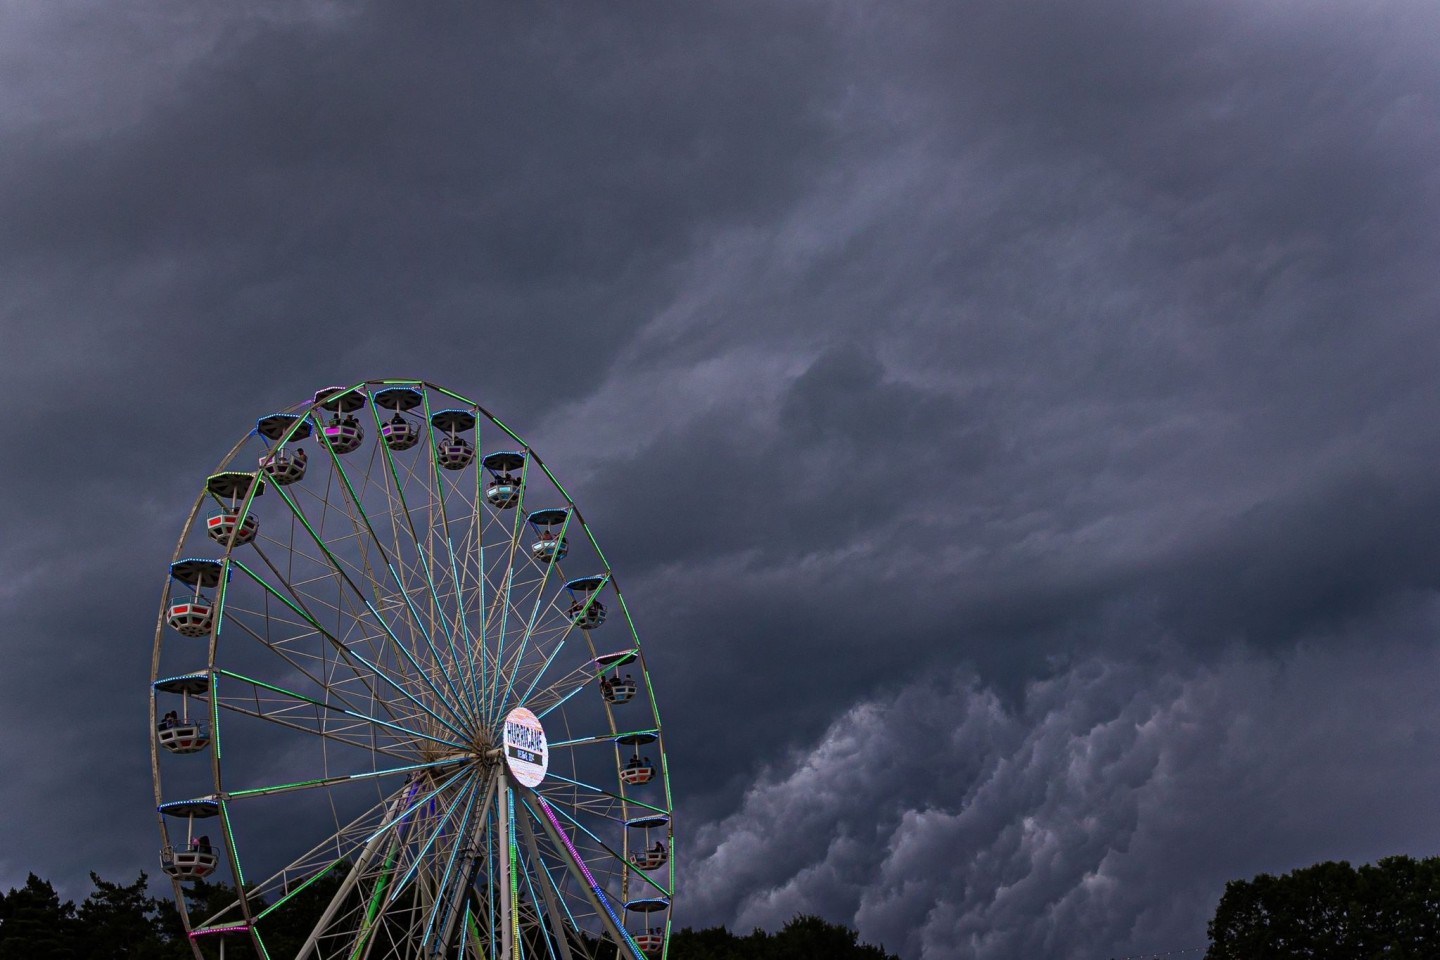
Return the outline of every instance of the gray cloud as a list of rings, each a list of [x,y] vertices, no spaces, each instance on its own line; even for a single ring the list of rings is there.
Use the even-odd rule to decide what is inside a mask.
[[[809,746],[766,768],[735,811],[698,832],[687,873],[691,912],[748,927],[776,925],[797,912],[828,911],[856,924],[864,936],[913,957],[1087,957],[1167,951],[1204,944],[1204,923],[1237,861],[1254,870],[1285,870],[1317,859],[1408,848],[1425,825],[1424,798],[1440,776],[1416,751],[1440,732],[1411,712],[1435,681],[1436,657],[1405,644],[1378,655],[1355,642],[1396,628],[1394,621],[1299,650],[1277,662],[1236,651],[1210,666],[1169,655],[1159,666],[1092,658],[1030,685],[1013,705],[965,669],[854,705]],[[1386,819],[1356,816],[1393,784]],[[1404,626],[1434,631],[1433,611],[1415,611]]]

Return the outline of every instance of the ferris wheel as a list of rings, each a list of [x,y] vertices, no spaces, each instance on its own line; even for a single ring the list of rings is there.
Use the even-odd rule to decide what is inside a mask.
[[[163,860],[196,957],[248,954],[272,958],[555,960],[665,956],[675,875],[671,795],[659,714],[635,626],[604,556],[570,495],[522,439],[475,402],[425,381],[383,380],[322,389],[310,400],[261,417],[200,486],[167,573],[152,660],[151,756]],[[234,888],[220,903],[212,896],[222,878]]]

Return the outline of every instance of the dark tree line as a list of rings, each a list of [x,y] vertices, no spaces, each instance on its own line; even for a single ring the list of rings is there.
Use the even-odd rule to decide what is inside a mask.
[[[191,956],[175,904],[148,896],[145,873],[131,884],[110,883],[91,873],[94,890],[78,907],[71,901],[62,902],[51,884],[31,873],[23,886],[0,895],[0,960],[177,960]]]
[[[187,960],[193,958],[178,911],[169,897],[150,897],[144,872],[129,884],[110,883],[91,873],[94,890],[80,905],[61,900],[53,885],[31,873],[24,886],[0,894],[0,960]],[[743,937],[718,927],[695,931],[686,928],[672,935],[669,960],[900,960],[878,947],[859,942],[855,931],[813,916],[797,916],[775,934],[757,930]],[[266,945],[276,959],[295,955],[309,931],[302,918],[320,913],[336,891],[339,880],[326,877],[299,894],[293,911],[279,911],[265,931]],[[235,894],[230,885],[192,881],[188,894],[193,916],[209,916],[233,901]],[[252,956],[247,943],[231,941],[225,955],[233,960]],[[294,917],[287,928],[279,913]]]
[[[1228,883],[1209,927],[1210,944],[1205,960],[1432,960],[1440,956],[1440,857],[1417,859],[1398,855],[1356,868],[1345,862],[1326,862],[1278,876],[1263,874],[1252,879]],[[111,883],[92,873],[93,891],[78,905],[61,899],[51,884],[31,873],[25,884],[0,895],[0,960],[185,960],[192,957],[177,909],[168,897],[150,897],[145,873],[129,884]],[[720,927],[678,931],[672,938],[669,955],[672,960],[900,960],[880,947],[859,942],[856,932],[813,916],[798,916],[774,933],[757,930],[743,937]],[[340,881],[326,876],[300,893],[287,921],[277,915],[265,936],[275,958],[293,956],[309,932],[306,917],[319,915]],[[208,916],[235,900],[230,886],[195,880],[188,891],[192,915]],[[247,945],[232,941],[227,957],[249,957]]]
[[[856,932],[841,925],[830,923],[816,916],[800,915],[791,920],[778,932],[770,933],[757,929],[747,936],[737,936],[721,926],[697,931],[685,928],[672,936],[669,957],[673,960],[813,960],[900,960],[897,956],[886,952],[883,948],[859,942]]]
[[[1398,855],[1356,868],[1345,862],[1325,862],[1277,876],[1262,874],[1250,880],[1229,882],[1209,926],[1210,946],[1205,960],[1433,960],[1440,955],[1440,857],[1418,859]]]

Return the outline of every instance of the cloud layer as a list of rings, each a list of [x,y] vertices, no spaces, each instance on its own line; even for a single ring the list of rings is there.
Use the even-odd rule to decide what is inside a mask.
[[[931,958],[1081,958],[1158,953],[1204,945],[1204,925],[1238,862],[1251,871],[1283,871],[1321,859],[1338,859],[1433,846],[1436,830],[1425,800],[1440,783],[1440,766],[1428,754],[1440,731],[1432,715],[1440,658],[1429,645],[1378,655],[1366,646],[1375,629],[1429,638],[1436,626],[1434,607],[1273,660],[1236,651],[1204,666],[1169,653],[1149,665],[1089,657],[1048,678],[1031,682],[1013,702],[964,668],[853,706],[809,746],[765,768],[734,812],[698,831],[689,851],[687,913],[728,918],[741,929],[776,926],[801,911],[836,915],[903,956]]]

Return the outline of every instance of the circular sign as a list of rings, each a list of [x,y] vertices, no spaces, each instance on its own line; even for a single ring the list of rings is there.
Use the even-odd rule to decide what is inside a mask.
[[[503,734],[504,755],[510,771],[517,781],[528,787],[535,787],[544,779],[548,765],[548,751],[545,733],[539,719],[528,708],[518,707],[506,716]]]

